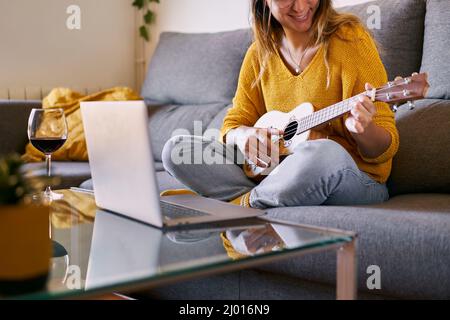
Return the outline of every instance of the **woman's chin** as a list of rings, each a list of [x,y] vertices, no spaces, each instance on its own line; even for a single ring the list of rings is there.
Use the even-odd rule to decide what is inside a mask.
[[[293,24],[291,28],[294,31],[298,33],[303,33],[309,31],[311,27],[311,23],[304,23],[302,24]]]

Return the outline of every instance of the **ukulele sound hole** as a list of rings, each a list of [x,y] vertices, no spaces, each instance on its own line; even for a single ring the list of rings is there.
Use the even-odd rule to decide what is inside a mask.
[[[298,126],[298,122],[297,121],[293,121],[289,123],[284,130],[284,134],[283,137],[285,141],[288,141],[292,139],[295,135],[297,131]]]

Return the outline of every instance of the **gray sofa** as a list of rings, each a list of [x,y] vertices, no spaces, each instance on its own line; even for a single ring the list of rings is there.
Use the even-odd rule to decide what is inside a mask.
[[[448,56],[450,49],[450,2],[446,0],[379,0],[342,9],[357,14],[365,21],[372,19],[367,6],[376,5],[380,9],[381,28],[372,30],[380,46],[383,60],[390,78],[418,71],[428,71],[431,88],[426,98],[417,102],[414,110],[404,107],[397,112],[396,119],[400,135],[400,149],[394,160],[392,173],[388,183],[391,199],[383,204],[368,206],[329,206],[274,208],[267,211],[271,217],[296,222],[351,230],[359,233],[358,260],[358,285],[360,298],[401,298],[450,299],[450,80],[450,66]],[[184,187],[166,172],[160,162],[162,147],[176,129],[184,129],[194,135],[194,121],[199,121],[202,131],[212,128],[219,128],[233,97],[243,57],[252,40],[248,29],[214,34],[195,34],[163,33],[150,65],[142,93],[148,104],[150,113],[149,122],[160,190]],[[175,299],[334,299],[336,254],[316,254],[263,267],[179,284],[144,293],[139,296]],[[23,150],[26,139],[26,122],[30,108],[40,106],[40,101],[0,101],[1,138],[0,153]],[[62,187],[78,185],[84,181],[81,187],[92,188],[88,163],[55,163],[55,173],[62,175]],[[366,283],[368,276],[366,270],[369,265],[378,265],[381,270],[381,290],[368,290]],[[37,164],[29,164],[30,168],[36,169]]]

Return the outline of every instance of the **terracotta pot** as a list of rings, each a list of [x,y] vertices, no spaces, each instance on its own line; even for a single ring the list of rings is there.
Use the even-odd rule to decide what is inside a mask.
[[[33,206],[19,205],[17,206],[0,206],[0,294],[13,295],[44,289],[48,278],[50,261],[52,251],[51,242],[49,236],[49,208],[42,206]]]

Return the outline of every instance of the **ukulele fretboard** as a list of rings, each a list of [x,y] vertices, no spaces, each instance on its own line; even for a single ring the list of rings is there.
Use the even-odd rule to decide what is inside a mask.
[[[355,103],[359,98],[361,96],[366,95],[366,93],[362,93],[360,94],[330,106],[322,109],[316,112],[301,119],[298,123],[297,134],[299,134],[309,130],[322,124],[330,121],[350,111]]]

